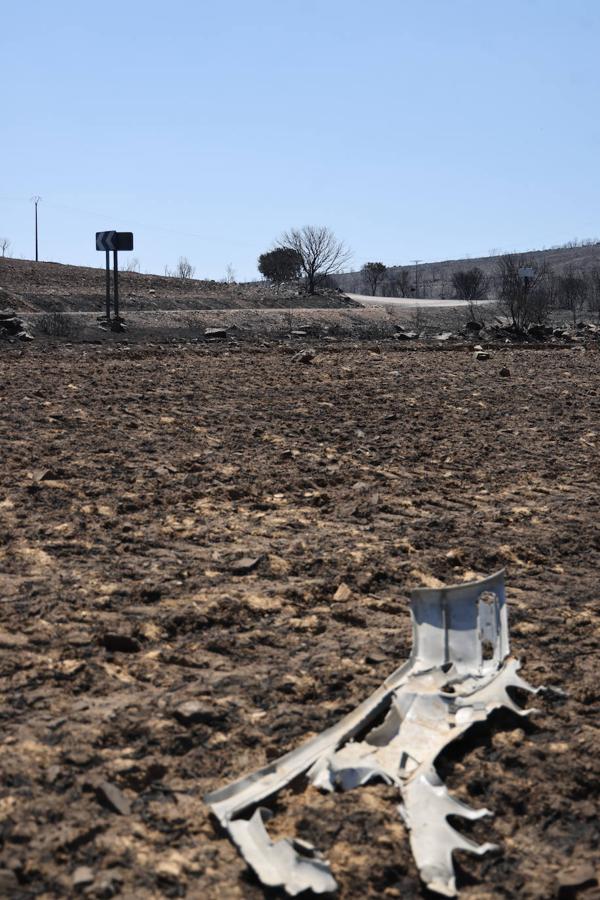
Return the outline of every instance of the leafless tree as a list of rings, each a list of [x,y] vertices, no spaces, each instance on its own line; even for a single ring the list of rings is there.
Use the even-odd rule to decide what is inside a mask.
[[[130,272],[138,272],[139,274],[140,269],[140,265],[139,261],[137,257],[131,257],[126,264],[123,269],[123,271]]]
[[[411,275],[409,270],[405,268],[401,268],[390,274],[390,270],[388,270],[388,283],[394,296],[398,295],[402,297],[406,297],[410,295],[411,281]]]
[[[478,267],[472,267],[471,269],[455,271],[452,276],[452,284],[457,298],[471,302],[479,301],[485,299],[488,289],[487,280],[482,270]]]
[[[0,240],[0,248],[2,252],[2,257],[5,257],[10,247],[11,243],[10,239],[6,237],[2,237]]]
[[[595,314],[598,323],[600,324],[600,268],[596,267],[589,271],[587,276],[588,282],[588,306],[591,312]]]
[[[232,264],[231,263],[226,266],[226,283],[231,284],[236,284],[236,274]]]
[[[372,296],[376,295],[377,288],[379,284],[384,278],[388,268],[381,262],[366,262],[362,268],[362,274],[369,287]]]
[[[561,308],[569,310],[571,313],[573,321],[573,325],[576,325],[587,300],[588,290],[588,281],[582,273],[575,270],[573,266],[569,266],[558,278],[558,297]]]
[[[544,263],[536,269],[534,260],[529,257],[509,254],[499,258],[497,264],[498,297],[500,306],[511,319],[513,327],[519,331],[524,331],[530,324],[543,321],[547,318],[552,298],[552,279],[550,270]]]
[[[195,269],[186,257],[180,257],[175,271],[175,275],[182,280],[192,279],[195,272]]]
[[[295,250],[301,258],[301,266],[306,279],[306,286],[309,294],[315,294],[317,284],[325,277],[339,272],[349,260],[351,255],[343,242],[339,241],[331,230],[323,226],[305,226],[300,229],[291,229],[283,233],[278,243],[279,248]]]

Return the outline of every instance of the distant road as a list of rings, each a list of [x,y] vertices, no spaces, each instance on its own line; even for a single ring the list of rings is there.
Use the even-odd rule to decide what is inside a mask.
[[[365,306],[378,306],[383,305],[388,306],[413,307],[420,306],[424,308],[442,308],[463,307],[469,305],[467,301],[455,299],[439,299],[419,298],[409,297],[405,298],[391,297],[384,297],[346,293],[347,296]],[[478,301],[481,303],[488,303],[492,301]]]

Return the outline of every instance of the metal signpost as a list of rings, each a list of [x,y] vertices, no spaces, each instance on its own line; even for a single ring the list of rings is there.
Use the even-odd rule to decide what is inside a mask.
[[[111,321],[110,270],[110,252],[113,252],[114,311],[114,321],[118,329],[120,321],[119,310],[118,275],[118,250],[129,251],[133,250],[133,233],[113,231],[96,232],[96,250],[106,252],[106,318],[109,325]]]

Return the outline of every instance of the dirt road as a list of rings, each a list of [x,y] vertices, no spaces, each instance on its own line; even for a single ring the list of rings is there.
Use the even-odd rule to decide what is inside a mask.
[[[419,306],[425,309],[460,308],[469,306],[469,302],[464,300],[452,299],[404,297],[385,297],[348,293],[345,295],[364,306],[392,306],[406,308],[414,308]],[[477,305],[486,305],[494,301],[488,300],[483,301],[479,301]]]

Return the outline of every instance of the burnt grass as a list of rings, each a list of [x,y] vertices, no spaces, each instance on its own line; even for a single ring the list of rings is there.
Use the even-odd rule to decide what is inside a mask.
[[[456,796],[496,816],[460,828],[500,847],[482,859],[459,853],[457,869],[463,898],[599,896],[593,867],[598,854],[598,646],[600,353],[596,350],[505,350],[480,363],[467,350],[410,352],[394,345],[322,345],[312,364],[299,364],[276,342],[252,345],[32,345],[7,349],[1,356],[0,488],[0,897],[252,898],[268,897],[208,814],[203,794],[283,753],[339,719],[377,686],[409,654],[411,639],[407,600],[410,588],[438,579],[448,584],[506,567],[513,653],[522,660],[524,678],[555,689],[525,701],[540,711],[527,720],[500,714],[443,755],[438,766]],[[329,857],[343,897],[424,897],[391,788],[374,786],[335,796],[297,789],[284,792],[276,803],[272,834],[292,834],[315,842]],[[332,599],[343,581],[353,593],[344,603]],[[198,701],[191,716],[181,704]]]

